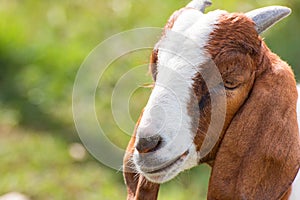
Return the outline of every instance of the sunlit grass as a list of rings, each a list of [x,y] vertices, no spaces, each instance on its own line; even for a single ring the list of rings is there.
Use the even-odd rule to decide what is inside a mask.
[[[21,130],[12,130],[5,134],[0,134],[0,172],[1,176],[0,185],[0,195],[12,191],[16,191],[24,193],[33,199],[59,199],[63,200],[68,199],[118,199],[125,195],[125,188],[122,182],[122,176],[121,172],[117,172],[101,165],[89,157],[81,162],[76,161],[69,155],[69,145],[60,139],[46,132],[36,132]]]
[[[0,174],[0,195],[13,191],[21,192],[27,195],[33,200],[64,200],[68,199],[105,200],[125,199],[126,190],[122,174],[103,165],[88,155],[84,160],[74,160],[70,154],[69,149],[73,142],[80,142],[75,130],[72,115],[72,90],[77,71],[84,60],[94,47],[104,40],[117,33],[139,27],[163,27],[169,16],[177,9],[185,5],[189,1],[183,0],[154,0],[150,2],[146,0],[92,0],[88,1],[76,0],[69,1],[63,0],[44,1],[28,0],[24,1],[10,0],[1,0],[0,5]],[[138,66],[144,65],[142,71],[135,75],[134,80],[143,79],[147,84],[153,80],[147,73],[147,64],[150,54],[150,49],[123,56],[115,60],[107,70],[101,79],[95,95],[97,116],[108,138],[115,144],[124,149],[130,137],[124,133],[114,120],[111,109],[111,96],[117,82],[124,73]],[[214,0],[213,5],[209,10],[218,9],[225,9],[229,11],[244,11],[263,6],[275,4],[287,5],[292,8],[293,14],[268,31],[264,36],[271,49],[292,65],[296,75],[300,74],[300,60],[298,59],[300,42],[299,37],[300,28],[299,23],[300,4],[298,0],[239,1],[235,0],[226,1]],[[163,185],[159,194],[159,200],[168,200],[205,199],[209,174],[208,166],[201,166],[184,173],[172,181]],[[129,102],[130,117],[135,121],[147,101],[151,89],[141,87],[133,92],[131,97],[125,100]],[[133,129],[134,125],[125,123],[126,129]]]
[[[72,199],[87,199],[91,200],[96,199],[106,200],[125,199],[126,193],[126,189],[123,180],[122,173],[108,168],[102,165],[89,156],[82,161],[76,161],[70,155],[69,151],[70,145],[58,137],[55,137],[47,132],[36,132],[19,129],[6,129],[0,135],[0,172],[1,176],[0,185],[0,195],[14,191],[24,193],[32,199],[44,200],[51,199],[59,200]],[[172,181],[163,185],[159,194],[161,200],[179,199],[177,200],[196,199],[205,197],[208,178],[207,167],[204,166],[184,173]]]

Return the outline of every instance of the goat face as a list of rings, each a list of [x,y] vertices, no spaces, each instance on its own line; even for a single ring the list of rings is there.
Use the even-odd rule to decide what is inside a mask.
[[[249,94],[256,77],[263,70],[258,67],[264,59],[262,50],[264,45],[259,35],[257,25],[249,16],[242,14],[232,14],[218,10],[205,14],[193,8],[187,7],[174,13],[166,25],[162,38],[157,44],[152,54],[150,67],[155,83],[152,93],[137,126],[135,146],[133,160],[138,172],[153,182],[160,183],[170,180],[183,170],[196,166],[200,163],[213,161],[220,141],[228,125]],[[212,109],[216,109],[219,113],[214,113]]]

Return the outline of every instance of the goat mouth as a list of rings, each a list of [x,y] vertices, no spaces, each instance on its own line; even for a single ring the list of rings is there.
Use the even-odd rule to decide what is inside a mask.
[[[147,179],[148,177],[148,179],[153,182],[157,182],[158,183],[167,181],[172,178],[166,177],[168,176],[170,171],[171,171],[175,168],[179,169],[181,164],[185,159],[188,155],[189,154],[189,150],[186,151],[175,159],[174,160],[174,161],[163,167],[162,168],[151,171],[148,171],[143,173]],[[166,179],[163,181],[159,181],[163,179]],[[180,172],[179,170],[178,174]]]

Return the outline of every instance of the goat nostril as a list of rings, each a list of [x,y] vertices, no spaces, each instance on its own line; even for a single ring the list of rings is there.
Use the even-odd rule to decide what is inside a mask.
[[[150,152],[155,151],[160,144],[161,142],[161,137],[158,135],[154,135],[146,138],[139,138],[139,139],[136,145],[136,148],[139,153],[146,153]]]

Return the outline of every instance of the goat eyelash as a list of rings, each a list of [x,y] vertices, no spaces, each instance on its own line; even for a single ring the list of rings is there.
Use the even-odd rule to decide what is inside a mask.
[[[240,85],[238,85],[233,87],[229,87],[224,85],[225,89],[231,91],[232,91],[240,87]]]
[[[140,86],[144,88],[149,88],[153,89],[155,84],[154,82],[150,83],[146,83],[142,85]]]
[[[234,90],[238,88],[239,86],[240,88],[241,83],[237,84],[231,83],[233,82],[225,81],[224,84],[225,89],[228,90]]]

